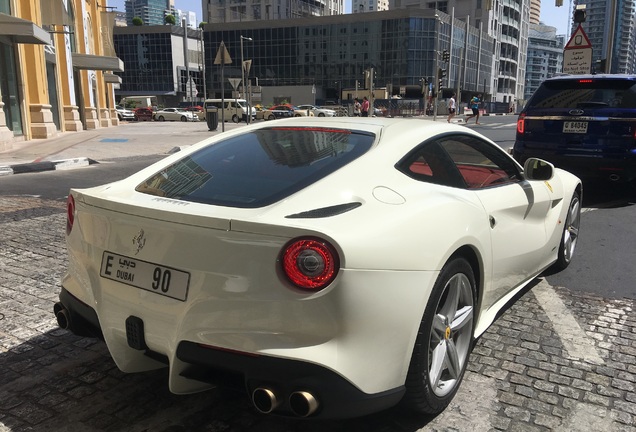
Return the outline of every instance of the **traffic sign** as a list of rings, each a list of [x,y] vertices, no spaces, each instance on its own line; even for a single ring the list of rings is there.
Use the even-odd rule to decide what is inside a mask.
[[[228,78],[228,80],[235,91],[238,85],[241,81],[241,78]]]
[[[214,63],[215,65],[230,64],[232,63],[232,60],[228,51],[223,41],[220,44],[215,57]]]
[[[246,76],[249,76],[250,68],[251,68],[252,60],[244,60],[243,65],[244,72]]]
[[[564,48],[563,59],[563,73],[572,74],[587,74],[591,73],[592,59],[592,46],[590,41],[580,23],[577,28],[570,38]]]

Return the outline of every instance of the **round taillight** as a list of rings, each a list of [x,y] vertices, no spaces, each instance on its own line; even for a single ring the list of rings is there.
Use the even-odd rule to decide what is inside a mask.
[[[292,284],[299,288],[316,291],[324,288],[331,283],[336,276],[339,268],[338,256],[333,247],[325,241],[311,238],[306,238],[302,239],[297,239],[288,244],[283,251],[282,258],[282,265],[283,271]]]
[[[73,196],[69,194],[67,200],[67,222],[66,231],[67,235],[69,235],[73,227],[75,216],[75,202]]]

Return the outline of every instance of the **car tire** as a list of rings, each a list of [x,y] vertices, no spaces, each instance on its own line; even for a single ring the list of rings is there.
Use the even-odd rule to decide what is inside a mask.
[[[458,390],[467,366],[474,341],[476,284],[473,269],[466,259],[458,257],[448,262],[442,269],[436,280],[420,325],[406,380],[406,392],[403,400],[407,407],[421,414],[438,414],[446,408]]]
[[[181,116],[180,120],[183,122],[187,122],[187,120],[188,120],[186,116]]]
[[[325,114],[324,113],[320,113],[319,112],[318,117],[325,117]]]
[[[561,271],[568,267],[574,254],[579,234],[581,205],[579,192],[575,192],[569,206],[557,256],[557,260],[550,269],[551,271],[556,272]]]
[[[166,120],[165,119],[163,116],[159,116],[158,119],[158,121],[162,122]]]
[[[272,113],[270,116],[269,114],[268,120],[274,120],[276,118]]]
[[[234,114],[232,117],[232,122],[237,123],[239,123],[240,120],[237,114]]]

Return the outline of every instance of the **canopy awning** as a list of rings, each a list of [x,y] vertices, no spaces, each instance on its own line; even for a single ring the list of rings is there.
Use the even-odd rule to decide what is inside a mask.
[[[111,73],[105,73],[103,74],[104,78],[105,83],[117,84],[121,84],[123,79],[119,76]]]
[[[72,53],[72,64],[74,69],[89,70],[96,70],[120,72],[124,72],[124,64],[122,60],[117,57],[101,56],[88,54]]]
[[[42,44],[47,45],[52,43],[49,33],[31,21],[9,15],[0,12],[0,35],[8,37],[13,43],[30,44]]]

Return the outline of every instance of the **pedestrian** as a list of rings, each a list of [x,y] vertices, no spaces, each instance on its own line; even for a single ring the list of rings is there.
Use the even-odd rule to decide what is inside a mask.
[[[361,116],[364,117],[368,117],[369,107],[370,109],[370,104],[368,98],[365,96],[364,95],[363,101],[361,105]]]
[[[353,111],[353,115],[357,117],[361,115],[361,103],[360,103],[358,98],[355,98],[354,101]]]
[[[473,96],[473,97],[470,102],[470,105],[472,110],[472,114],[467,116],[466,119],[466,123],[468,123],[468,120],[474,117],[475,117],[475,124],[480,124],[479,121],[479,115],[480,117],[479,108],[482,95],[478,94],[477,96]]]
[[[447,122],[450,123],[452,118],[456,115],[456,102],[455,98],[456,94],[454,93],[453,93],[448,102],[448,114]]]

